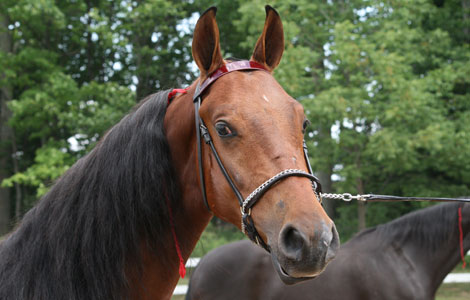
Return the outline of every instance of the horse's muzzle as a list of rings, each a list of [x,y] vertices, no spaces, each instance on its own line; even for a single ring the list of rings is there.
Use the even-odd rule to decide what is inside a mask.
[[[335,226],[332,222],[329,227],[323,223],[313,236],[309,238],[303,231],[290,224],[285,225],[279,235],[278,246],[276,250],[272,251],[272,260],[275,268],[282,281],[287,284],[292,284],[316,277],[324,270],[326,266],[335,256],[339,247],[339,237]]]

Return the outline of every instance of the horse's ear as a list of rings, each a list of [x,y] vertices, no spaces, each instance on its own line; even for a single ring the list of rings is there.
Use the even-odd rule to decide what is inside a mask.
[[[268,5],[265,6],[266,14],[266,18],[263,31],[256,44],[251,60],[259,63],[265,66],[270,71],[274,70],[280,62],[284,49],[284,34],[282,22],[279,15],[275,9]]]
[[[201,80],[203,80],[213,72],[223,65],[223,60],[220,49],[219,38],[219,32],[215,17],[217,9],[216,7],[211,7],[202,14],[197,23],[194,32],[192,44],[192,56],[200,71]]]

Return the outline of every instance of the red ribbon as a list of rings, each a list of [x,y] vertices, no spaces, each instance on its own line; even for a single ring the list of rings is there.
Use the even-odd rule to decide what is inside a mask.
[[[168,95],[168,105],[170,104],[172,99],[176,96],[177,93],[181,93],[184,94],[188,92],[186,91],[190,88],[188,86],[187,88],[181,89],[173,89]]]
[[[166,200],[169,213],[169,219],[172,233],[175,245],[175,246],[179,260],[179,274],[181,278],[184,278],[186,273],[185,262],[182,256],[181,250],[178,241],[175,229],[172,209],[167,196],[166,196]]]
[[[462,268],[465,268],[466,266],[465,256],[464,251],[463,243],[463,239],[462,220],[462,207],[459,207],[458,211],[459,223],[459,233],[460,251],[461,259],[463,263]]]
[[[175,246],[179,260],[179,274],[181,278],[184,278],[186,273],[185,262],[182,256],[180,246],[177,237],[173,218],[173,214],[172,209],[167,196],[166,195],[166,200],[169,213],[169,217],[172,234]],[[172,99],[179,93],[185,94],[189,88],[188,86],[187,88],[181,89],[173,89],[168,95],[168,101],[167,105],[169,105],[170,104]]]

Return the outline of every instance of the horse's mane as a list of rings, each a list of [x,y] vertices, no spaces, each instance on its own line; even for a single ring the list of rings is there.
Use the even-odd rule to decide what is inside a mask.
[[[0,299],[124,299],[128,297],[128,280],[126,270],[141,270],[140,249],[143,243],[160,255],[163,241],[170,229],[166,196],[174,212],[177,208],[178,186],[172,166],[169,147],[165,135],[163,122],[166,111],[168,91],[154,94],[141,101],[135,108],[110,130],[89,154],[82,158],[67,171],[41,200],[25,215],[21,224],[0,246]]]
[[[377,243],[386,246],[392,243],[398,246],[403,246],[409,243],[417,244],[431,251],[435,250],[444,243],[450,242],[451,237],[457,238],[458,228],[458,208],[463,204],[455,203],[443,203],[445,204],[434,205],[430,207],[412,212],[389,222],[375,227],[366,229],[356,235],[355,240],[360,240],[373,234],[379,237]]]

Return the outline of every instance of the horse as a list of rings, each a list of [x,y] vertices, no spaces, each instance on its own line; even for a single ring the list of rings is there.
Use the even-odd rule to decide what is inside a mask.
[[[381,299],[420,300],[434,299],[436,291],[445,277],[459,262],[461,255],[470,249],[470,204],[444,203],[413,212],[382,225],[364,230],[342,245],[336,257],[317,278],[291,286],[284,285],[276,276],[268,256],[245,240],[225,245],[210,252],[202,258],[191,277],[186,300],[237,299],[252,300],[257,299],[285,299],[336,300],[340,299],[353,300]],[[460,225],[462,232],[462,249],[459,249]],[[462,221],[459,225],[459,208],[461,208]]]
[[[91,152],[79,160],[65,173],[24,217],[15,230],[0,245],[0,299],[170,299],[180,274],[184,278],[184,265],[207,224],[214,215],[235,225],[268,251],[278,267],[280,277],[291,282],[306,280],[318,275],[335,255],[340,242],[334,224],[324,211],[319,200],[320,184],[311,173],[303,142],[303,136],[307,122],[302,105],[287,94],[271,75],[280,62],[284,47],[282,22],[277,12],[267,5],[265,25],[249,61],[224,60],[221,56],[215,6],[201,15],[195,27],[192,45],[192,55],[201,75],[188,88],[162,91],[145,98],[127,115],[107,132]]]

